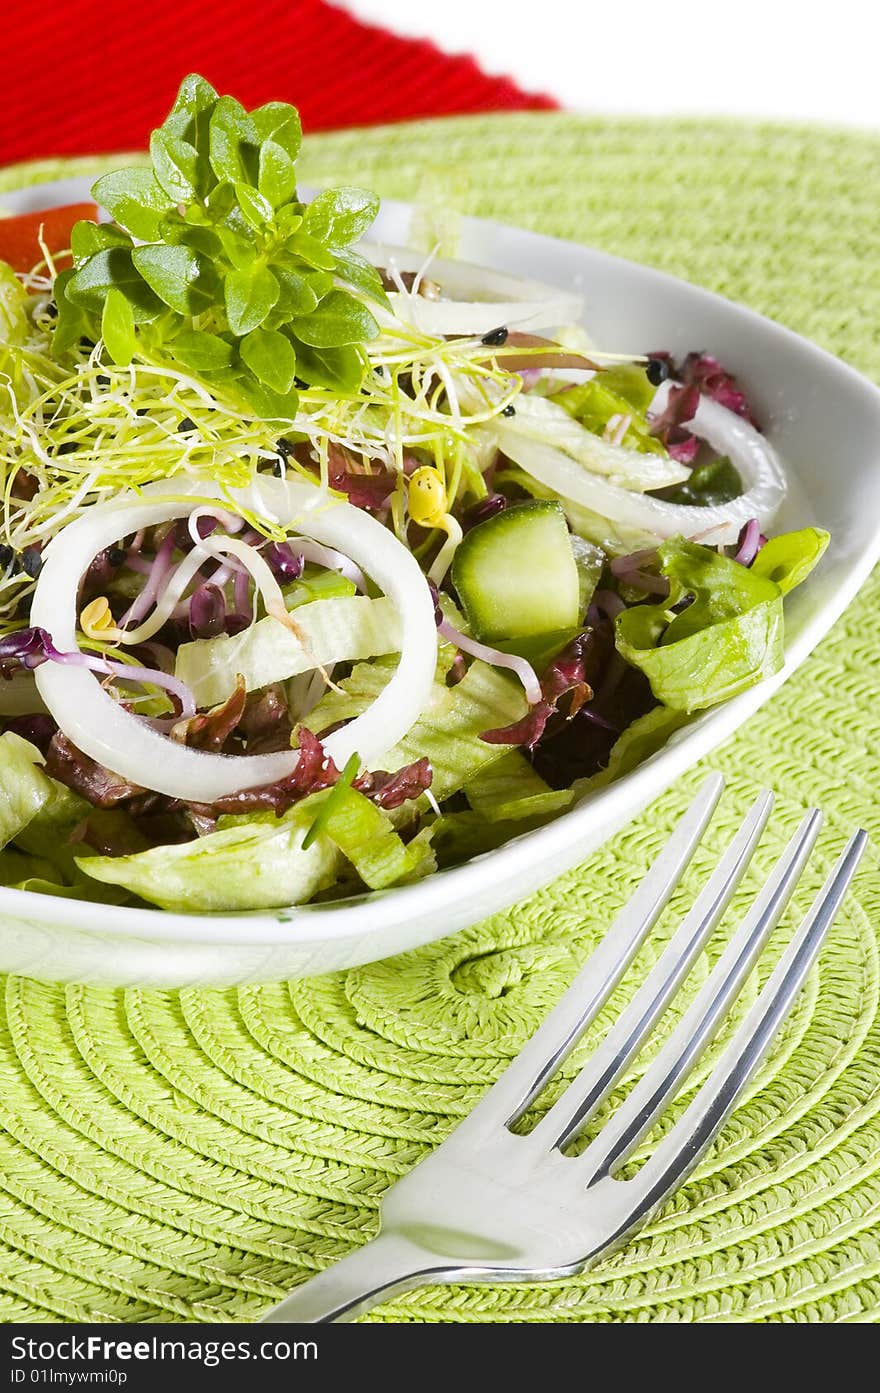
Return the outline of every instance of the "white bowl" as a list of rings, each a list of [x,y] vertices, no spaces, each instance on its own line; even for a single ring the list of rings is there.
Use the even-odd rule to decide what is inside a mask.
[[[787,602],[787,661],[781,674],[702,717],[638,769],[551,823],[469,863],[415,885],[338,903],[245,915],[190,916],[147,909],[122,909],[0,888],[0,969],[46,979],[122,985],[226,985],[318,974],[393,955],[460,929],[524,897],[588,856],[681,773],[732,734],[791,675],[850,602],[880,556],[880,391],[847,366],[789,331],[737,305],[659,272],[566,242],[482,220],[465,219],[459,253],[465,259],[583,291],[589,333],[608,351],[641,351],[664,347],[679,355],[697,346],[711,352],[745,382],[760,418],[788,466],[791,489],[780,522],[783,527],[819,523],[833,535],[820,569]],[[87,197],[88,180],[67,180],[6,195],[2,203],[12,211],[42,208]],[[384,203],[375,236],[392,244],[406,244],[411,210],[406,204]]]

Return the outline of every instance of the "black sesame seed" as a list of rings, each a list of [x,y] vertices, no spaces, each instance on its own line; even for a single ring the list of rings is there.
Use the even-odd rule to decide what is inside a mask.
[[[508,418],[515,416],[516,412],[515,407],[511,402],[502,409],[501,415]]]
[[[646,375],[651,385],[658,387],[671,376],[671,368],[669,363],[664,359],[652,357],[649,360],[646,370]]]
[[[75,452],[79,449],[79,443],[75,441],[62,441],[56,448],[55,455],[64,455]]]
[[[32,578],[36,578],[41,570],[42,564],[42,558],[39,551],[33,547],[29,547],[21,554],[21,565],[26,574]]]
[[[196,430],[195,422],[189,417],[182,418],[177,427],[177,434],[185,434],[190,433]]]
[[[0,547],[0,569],[6,570],[12,561],[15,554],[12,548],[7,545],[3,544]]]
[[[122,547],[112,547],[107,553],[107,560],[109,565],[114,568],[118,568],[124,563],[127,553]]]
[[[293,454],[296,446],[288,440],[282,437],[276,441],[276,449],[281,459],[287,461]]]
[[[507,340],[509,332],[507,326],[499,326],[483,335],[481,342],[485,345],[490,346],[501,346],[505,344]]]

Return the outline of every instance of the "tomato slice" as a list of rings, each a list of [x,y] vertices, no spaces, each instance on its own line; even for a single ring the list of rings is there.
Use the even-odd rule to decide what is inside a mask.
[[[81,219],[97,221],[98,209],[93,202],[83,202],[0,219],[0,260],[6,261],[16,272],[29,272],[43,259],[43,253],[38,239],[41,227],[43,241],[50,252],[55,253],[69,249],[72,226]],[[70,265],[70,257],[56,260],[56,268],[60,270]]]

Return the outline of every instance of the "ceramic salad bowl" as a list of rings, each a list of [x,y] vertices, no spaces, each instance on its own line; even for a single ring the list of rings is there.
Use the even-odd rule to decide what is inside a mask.
[[[581,292],[589,334],[608,351],[637,352],[662,345],[676,355],[704,346],[742,380],[786,466],[790,489],[779,519],[780,528],[820,525],[831,532],[831,543],[817,572],[786,601],[786,664],[778,675],[697,719],[644,764],[549,823],[459,867],[439,872],[416,884],[328,904],[233,915],[186,915],[145,908],[121,908],[0,888],[0,970],[41,978],[118,985],[219,986],[323,973],[390,956],[460,929],[524,897],[588,856],[691,765],[733,734],[799,666],[853,598],[880,555],[880,391],[850,368],[794,334],[742,307],[656,271],[584,247],[482,220],[464,219],[459,254],[464,259]],[[63,204],[88,197],[89,180],[66,180],[4,196],[4,206],[14,213]],[[411,212],[407,204],[384,203],[372,238],[406,246]]]

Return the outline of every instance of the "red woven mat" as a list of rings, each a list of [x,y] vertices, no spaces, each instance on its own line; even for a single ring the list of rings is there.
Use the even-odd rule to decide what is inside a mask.
[[[549,97],[526,94],[508,79],[486,76],[468,56],[445,56],[430,43],[401,38],[362,23],[324,0],[153,0],[149,2],[74,0],[50,10],[31,1],[17,14],[16,28],[24,43],[5,42],[0,57],[0,164],[34,158],[145,148],[150,130],[164,118],[182,77],[195,70],[251,107],[267,100],[289,100],[299,107],[306,132],[422,117],[555,106]]]

